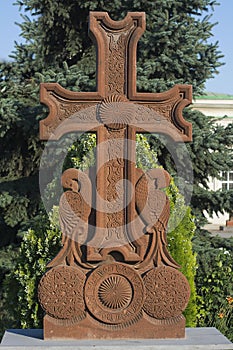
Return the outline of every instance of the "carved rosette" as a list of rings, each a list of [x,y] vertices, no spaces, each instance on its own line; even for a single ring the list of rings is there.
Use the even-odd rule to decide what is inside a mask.
[[[110,277],[105,279],[101,284],[99,287],[98,296],[99,299],[105,307],[115,310],[119,309],[123,309],[128,306],[132,299],[132,290],[131,286],[129,282],[125,277],[118,275],[111,275]]]
[[[110,129],[116,130],[125,128],[131,122],[134,117],[134,112],[135,108],[134,104],[130,103],[124,95],[118,95],[114,94],[109,96],[102,101],[99,107],[99,112],[98,110],[99,117],[101,122],[106,125]]]
[[[93,271],[86,282],[84,295],[87,307],[91,314],[98,320],[108,324],[129,324],[134,321],[134,319],[138,317],[142,309],[144,300],[144,285],[141,276],[132,268],[127,265],[119,263],[103,264]]]
[[[59,265],[49,270],[41,279],[39,283],[38,290],[38,298],[41,305],[45,312],[50,316],[56,319],[74,321],[74,322],[82,320],[85,316],[83,295],[83,291],[85,279],[85,274],[77,268],[63,265]]]
[[[143,279],[145,286],[146,291],[146,295],[144,304],[143,308],[146,313],[150,316],[157,319],[164,319],[173,318],[180,315],[185,309],[188,303],[190,295],[190,289],[189,284],[186,278],[182,273],[175,269],[171,267],[165,266],[161,266],[147,272]]]

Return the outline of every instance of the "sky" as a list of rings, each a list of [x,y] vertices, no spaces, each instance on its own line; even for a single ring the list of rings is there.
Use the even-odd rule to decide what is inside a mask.
[[[233,95],[233,22],[232,18],[233,10],[233,0],[219,0],[220,6],[216,6],[213,13],[212,22],[219,22],[213,29],[213,42],[219,41],[219,49],[225,55],[221,62],[225,62],[225,65],[219,68],[219,74],[214,77],[214,79],[209,79],[206,84],[206,91],[210,92],[230,94]],[[11,53],[14,48],[14,41],[20,42],[21,38],[19,37],[20,29],[14,22],[22,22],[18,7],[13,5],[16,0],[0,0],[0,59],[7,59],[9,54]]]

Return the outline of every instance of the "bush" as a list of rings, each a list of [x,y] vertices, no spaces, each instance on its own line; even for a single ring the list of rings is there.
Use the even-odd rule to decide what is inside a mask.
[[[4,293],[2,288],[4,279],[6,275],[7,274],[11,272],[9,271],[13,271],[18,255],[18,250],[16,246],[10,246],[2,248],[1,247],[0,254],[0,287],[1,285],[0,292],[0,338],[6,328],[11,327],[15,325],[14,320],[14,316],[13,318],[11,314],[10,316],[7,307],[7,305]]]
[[[46,214],[42,214],[35,219],[32,228],[29,229],[23,234],[23,238],[14,268],[12,270],[6,277],[4,281],[5,306],[8,310],[9,317],[15,321],[13,323],[15,327],[26,328],[41,328],[42,324],[43,312],[38,303],[37,298],[37,289],[38,283],[41,277],[46,270],[46,264],[59,252],[61,245],[61,233],[57,225],[57,220],[54,222],[54,217],[58,218],[56,214],[53,210],[50,215],[49,220]]]
[[[213,237],[206,231],[201,231],[196,234],[193,243],[194,249],[197,253],[197,261],[198,265],[196,277],[196,284],[198,297],[197,300],[197,325],[201,327],[216,327],[232,341],[233,337],[233,275],[232,271],[233,263],[233,238],[228,239],[217,237]]]
[[[170,219],[168,225],[168,248],[171,255],[178,263],[181,267],[181,271],[186,277],[190,286],[191,293],[188,305],[184,312],[186,319],[186,327],[196,327],[196,316],[197,312],[196,303],[196,293],[195,278],[197,265],[196,262],[196,255],[193,251],[192,246],[192,239],[194,235],[196,227],[195,228],[194,218],[191,213],[191,208],[186,206],[184,202],[184,198],[180,193],[172,180],[171,184],[167,190],[167,194],[170,199],[171,213]]]

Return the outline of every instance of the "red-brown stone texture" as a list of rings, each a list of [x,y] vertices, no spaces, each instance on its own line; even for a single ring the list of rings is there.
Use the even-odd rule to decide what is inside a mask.
[[[68,169],[62,174],[61,183],[65,191],[60,199],[59,212],[63,246],[59,253],[48,265],[49,269],[41,279],[38,289],[39,302],[46,313],[44,320],[44,339],[102,339],[147,338],[181,338],[185,336],[185,320],[182,314],[189,300],[190,289],[186,279],[179,270],[179,266],[170,255],[167,248],[166,232],[170,211],[169,201],[164,191],[170,182],[170,175],[163,169],[154,169],[144,172],[135,165],[136,132],[153,132],[166,134],[178,142],[191,142],[192,132],[191,124],[183,119],[182,112],[183,108],[192,102],[191,85],[177,85],[167,92],[161,93],[137,93],[136,88],[136,55],[137,43],[145,28],[145,14],[141,12],[129,12],[123,21],[112,21],[106,12],[90,12],[89,30],[97,47],[97,92],[70,92],[55,83],[41,84],[41,102],[49,107],[49,116],[40,122],[40,137],[44,140],[50,139],[57,140],[62,136],[70,132],[95,132],[97,136],[95,175],[89,171],[84,172],[78,169]]]

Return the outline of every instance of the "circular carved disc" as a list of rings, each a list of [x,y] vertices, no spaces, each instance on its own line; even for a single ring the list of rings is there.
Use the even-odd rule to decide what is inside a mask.
[[[81,271],[74,267],[60,265],[53,268],[46,273],[41,279],[38,288],[38,296],[40,304],[47,314],[55,318],[60,319],[67,319],[78,318],[82,319],[84,316],[84,311],[83,290],[84,286],[85,276]]]
[[[84,295],[87,306],[90,312],[100,321],[111,324],[118,324],[131,321],[138,315],[142,308],[144,299],[144,285],[141,276],[132,268],[126,265],[119,263],[100,265],[98,268],[93,271],[86,282]]]
[[[160,319],[171,318],[180,315],[187,305],[189,300],[190,294],[190,288],[188,282],[186,278],[182,273],[175,269],[171,267],[166,266],[162,266],[151,270],[145,275],[143,279],[145,286],[146,291],[146,295],[144,305],[144,309],[147,314],[155,318]]]
[[[134,114],[134,108],[135,108],[133,104],[128,102],[125,96],[117,95],[110,95],[101,102],[99,110],[99,114],[101,122],[105,124],[108,128],[115,129],[121,129],[123,128],[132,121]]]

